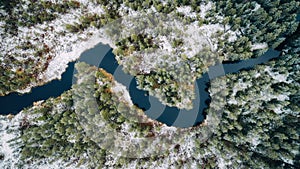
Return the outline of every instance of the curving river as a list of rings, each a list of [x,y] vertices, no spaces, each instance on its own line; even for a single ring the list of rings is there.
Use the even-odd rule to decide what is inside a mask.
[[[148,92],[137,89],[137,85],[134,77],[124,73],[122,70],[122,66],[119,66],[110,47],[100,43],[93,48],[86,51],[81,54],[79,61],[83,61],[102,68],[114,75],[116,80],[126,86],[130,94],[133,103],[145,110],[145,112],[150,118],[155,119],[170,126],[183,127],[189,127],[202,122],[204,118],[203,113],[204,109],[208,107],[209,99],[208,86],[211,79],[230,73],[235,73],[243,69],[248,69],[252,68],[256,65],[264,63],[279,56],[280,52],[273,50],[269,50],[259,58],[246,60],[238,62],[221,64],[210,67],[208,72],[204,74],[201,78],[197,79],[195,83],[196,94],[196,98],[193,103],[194,107],[192,110],[182,110],[175,107],[169,107],[164,105],[156,98],[148,95]],[[53,97],[57,97],[67,90],[71,89],[75,62],[70,62],[67,69],[62,76],[62,80],[54,80],[47,84],[32,89],[31,93],[20,95],[17,93],[12,93],[6,96],[0,97],[0,105],[1,107],[0,114],[16,114],[26,107],[31,106],[35,101],[44,100]]]
[[[191,111],[181,110],[175,107],[169,107],[164,105],[156,98],[151,96],[145,91],[137,89],[137,85],[134,77],[124,73],[122,70],[122,66],[119,66],[112,52],[112,50],[108,45],[104,45],[100,43],[93,48],[87,50],[81,54],[79,61],[84,61],[92,65],[98,66],[105,69],[109,73],[113,74],[116,80],[126,86],[130,94],[133,103],[143,109],[148,116],[153,119],[156,119],[170,126],[185,127],[189,127],[202,122],[204,118],[204,109],[208,107],[210,100],[208,90],[208,86],[211,79],[231,73],[236,73],[245,69],[250,69],[259,64],[265,63],[272,59],[279,57],[280,53],[285,45],[294,38],[293,37],[300,33],[300,24],[295,33],[289,36],[277,47],[277,51],[271,49],[261,56],[259,58],[246,60],[237,62],[224,62],[221,64],[210,67],[208,72],[195,81],[196,97],[193,102],[194,107]],[[30,93],[21,95],[17,93],[12,93],[6,96],[0,97],[0,115],[16,114],[26,107],[31,107],[34,101],[45,100],[51,97],[58,97],[65,91],[71,89],[72,83],[73,81],[74,67],[75,62],[70,62],[67,69],[62,75],[62,80],[54,80],[47,84],[33,88]],[[297,16],[297,21],[300,22],[300,13]]]

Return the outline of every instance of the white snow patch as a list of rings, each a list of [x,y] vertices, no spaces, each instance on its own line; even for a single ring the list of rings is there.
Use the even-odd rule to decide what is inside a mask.
[[[68,163],[61,160],[54,160],[49,158],[37,161],[34,162],[34,163],[27,166],[22,166],[26,169],[34,168],[39,169],[57,169],[61,168],[68,169],[85,169],[89,167],[85,165],[77,166],[77,164],[78,163],[74,162],[69,165]],[[50,161],[54,161],[52,162],[50,164]],[[70,162],[72,160],[71,158]]]
[[[280,107],[277,107],[272,110],[277,114],[282,114],[283,112]]]
[[[251,139],[251,143],[253,147],[250,147],[254,149],[258,146],[257,145],[261,144],[260,143],[260,141],[258,136],[251,136],[250,139]]]
[[[160,38],[159,38],[161,42],[160,41],[160,46],[162,46],[162,47],[166,52],[167,53],[171,53],[173,50],[171,43],[170,45],[170,40],[168,40],[166,36],[160,36]]]
[[[204,19],[205,17],[206,19],[206,15],[209,10],[212,9],[213,5],[214,4],[210,1],[205,5],[206,4],[201,4],[200,7],[201,10],[199,16],[200,14],[200,17]]]
[[[101,42],[101,43],[106,44],[110,44],[110,41],[106,39],[100,37],[96,35],[95,36],[89,39],[88,41],[75,44],[71,48],[75,50],[70,51],[66,51],[59,54],[50,62],[48,67],[46,71],[41,75],[42,79],[46,79],[44,80],[49,81],[56,79],[61,79],[61,76],[62,74],[66,69],[68,65],[68,63],[76,60],[80,57],[81,53],[82,53],[88,49],[92,48]]]
[[[185,15],[186,16],[193,18],[196,18],[197,17],[197,13],[195,12],[191,12],[192,8],[189,6],[183,6],[181,7],[177,7],[177,11]]]
[[[180,6],[182,7],[177,7],[177,11],[186,15],[189,15],[191,11],[191,7],[189,6]]]
[[[252,45],[251,46],[251,50],[253,51],[254,50],[267,49],[268,48],[268,44],[266,43],[257,43]]]
[[[258,78],[261,74],[262,73],[256,72],[254,76],[256,78]]]
[[[4,158],[0,163],[0,168],[15,168],[18,166],[16,166],[19,161],[19,147],[9,142],[10,141],[20,136],[19,129],[18,131],[19,124],[22,118],[22,113],[19,113],[19,114],[15,116],[10,119],[7,115],[6,117],[1,115],[0,116],[0,154],[4,154]]]
[[[118,93],[121,92],[123,96],[123,98],[131,107],[133,104],[131,98],[128,91],[127,91],[126,87],[122,85],[122,84],[115,81],[113,87],[112,85],[112,89],[114,93]]]
[[[233,89],[232,96],[235,96],[237,92],[245,89],[251,86],[252,85],[251,81],[247,82],[242,82],[242,79],[239,79],[239,82],[234,85],[232,89]]]
[[[254,7],[253,11],[257,11],[260,7],[261,9],[261,5],[257,3],[255,5],[255,9]]]
[[[270,66],[266,66],[265,71],[275,80],[279,82],[291,83],[293,81],[288,81],[287,78],[288,78],[288,74],[280,74],[277,72],[273,72],[271,67]]]
[[[224,27],[220,24],[210,24],[208,25],[202,25],[202,26],[198,28],[199,32],[203,32],[202,33],[206,38],[206,39],[209,43],[212,51],[216,51],[218,46],[217,47],[218,41],[217,43],[217,38],[213,38],[214,35],[219,31],[224,31]],[[200,40],[204,41],[201,39],[199,39],[196,42],[202,41]],[[232,39],[234,39],[234,36],[232,36]],[[193,35],[192,33],[191,35]]]
[[[277,100],[282,101],[289,100],[289,99],[288,95],[284,95],[283,94],[275,96],[277,97]]]

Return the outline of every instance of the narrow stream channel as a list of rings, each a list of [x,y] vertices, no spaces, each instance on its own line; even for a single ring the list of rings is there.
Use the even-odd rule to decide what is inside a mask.
[[[102,56],[101,63],[95,65],[103,68],[110,73],[113,74],[116,80],[126,86],[130,94],[133,103],[145,110],[145,112],[150,118],[155,119],[169,125],[180,127],[190,127],[203,121],[204,117],[203,112],[209,106],[210,98],[208,91],[209,83],[211,79],[231,73],[236,73],[242,70],[248,70],[259,64],[265,63],[279,56],[282,49],[295,34],[291,35],[274,50],[268,50],[265,54],[258,58],[233,63],[225,62],[223,64],[210,67],[208,72],[204,74],[201,78],[197,79],[195,83],[196,94],[196,98],[193,103],[194,107],[192,110],[188,111],[179,109],[175,107],[169,107],[164,105],[156,98],[148,95],[148,92],[137,89],[137,85],[134,77],[124,73],[122,70],[122,66],[119,66],[109,46],[100,43],[93,48],[86,51],[82,54],[79,60],[82,61],[90,62],[90,64],[98,63],[99,59],[98,55]],[[31,92],[21,95],[18,93],[12,93],[6,96],[0,97],[0,115],[16,114],[26,107],[32,106],[34,101],[45,100],[51,97],[58,97],[65,91],[70,90],[73,82],[74,68],[75,62],[70,62],[67,69],[62,75],[62,80],[54,80],[42,86],[32,88]],[[3,4],[9,11],[10,7],[8,2]],[[299,13],[295,19],[299,22],[300,20],[300,14]],[[300,26],[299,24],[296,32],[300,33]]]
[[[196,98],[193,103],[194,107],[192,110],[181,110],[175,107],[164,106],[157,98],[148,95],[148,92],[137,89],[136,81],[133,76],[126,74],[122,71],[122,66],[119,66],[109,46],[100,43],[93,48],[83,52],[79,60],[102,68],[113,75],[116,80],[126,86],[129,91],[133,103],[145,110],[145,112],[150,118],[155,119],[170,126],[183,127],[189,127],[202,122],[204,118],[203,113],[204,109],[208,107],[207,103],[209,103],[208,83],[212,79],[230,73],[235,73],[243,69],[248,69],[252,68],[256,65],[264,63],[279,56],[280,52],[273,50],[269,50],[262,56],[256,59],[250,59],[234,63],[226,63],[210,67],[208,72],[205,74],[195,82],[196,87]],[[33,88],[31,93],[20,95],[16,93],[12,93],[6,96],[0,97],[1,109],[0,114],[16,114],[22,110],[23,108],[31,106],[36,101],[48,99],[50,97],[57,97],[67,90],[71,89],[75,62],[70,62],[67,69],[62,76],[62,80],[55,80],[45,85]],[[220,72],[220,68],[225,69]],[[101,60],[100,65],[99,60]]]

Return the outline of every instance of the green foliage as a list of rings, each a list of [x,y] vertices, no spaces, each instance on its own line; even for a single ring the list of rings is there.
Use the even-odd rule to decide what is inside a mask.
[[[42,72],[46,70],[48,66],[48,61],[52,59],[53,56],[50,53],[51,49],[44,43],[39,43],[38,46],[33,44],[29,41],[25,42],[16,47],[16,51],[21,50],[27,51],[34,50],[33,56],[39,59],[36,60],[22,54],[11,51],[7,53],[3,53],[3,56],[1,56],[0,67],[1,74],[0,79],[0,95],[5,95],[13,91],[20,90],[25,88],[31,83],[39,83],[37,76]],[[0,14],[0,20],[4,22],[3,29],[5,31],[0,33],[3,38],[11,36],[18,36],[18,27],[31,27],[44,22],[48,22],[54,20],[60,14],[66,14],[69,10],[79,8],[80,4],[76,1],[72,0],[65,1],[60,3],[56,3],[49,1],[29,1],[26,9],[24,6],[23,1],[16,0],[12,1],[1,1],[0,8],[5,10],[8,13],[4,15]],[[16,59],[17,57],[22,58],[28,57],[24,60]],[[23,37],[21,38],[25,39],[28,37]],[[43,35],[40,36],[43,38]]]
[[[24,162],[28,162],[32,160],[50,159],[55,160],[61,159],[67,163],[73,160],[80,161],[79,165],[86,165],[92,168],[97,167],[101,167],[105,162],[108,149],[98,146],[103,144],[103,139],[110,139],[109,131],[119,130],[121,125],[125,123],[129,124],[132,132],[139,136],[148,135],[153,129],[154,125],[150,123],[145,131],[145,125],[141,125],[141,119],[144,115],[137,107],[128,105],[128,103],[118,99],[123,96],[117,93],[113,93],[111,87],[114,83],[111,78],[112,76],[102,69],[98,70],[82,62],[75,65],[78,71],[77,78],[82,78],[81,83],[73,86],[72,90],[65,92],[59,97],[54,99],[52,98],[47,100],[40,105],[24,110],[24,114],[30,116],[35,115],[32,119],[28,120],[28,127],[22,128],[21,138],[23,146],[21,149],[21,158]],[[104,83],[101,85],[95,82],[95,78]],[[94,93],[87,93],[87,88],[91,89]],[[98,124],[106,124],[99,128]],[[94,97],[95,102],[91,101]]]
[[[185,168],[192,161],[196,162],[201,168],[216,168],[221,161],[228,164],[232,168],[295,168],[299,165],[299,117],[300,107],[299,84],[300,80],[299,39],[285,48],[285,53],[280,58],[265,65],[258,66],[253,70],[227,76],[227,89],[222,88],[217,80],[211,83],[211,95],[219,102],[211,104],[207,112],[211,114],[224,108],[221,122],[213,137],[204,144],[197,140],[201,137],[199,133],[202,128],[192,128],[186,139],[195,141],[195,145],[192,149],[185,152],[176,146],[168,152],[159,157],[156,156],[138,160],[137,164],[141,166],[152,162],[157,164],[169,161],[171,167]],[[82,85],[74,85],[72,90],[65,93],[55,99],[49,99],[39,106],[24,110],[24,114],[34,115],[25,127],[21,127],[21,138],[23,143],[21,160],[27,162],[45,158],[62,159],[67,162],[78,158],[78,165],[88,164],[90,168],[103,168],[110,153],[100,147],[97,141],[101,140],[105,137],[114,137],[104,132],[115,130],[121,130],[122,125],[128,125],[132,135],[139,136],[155,137],[154,122],[142,123],[137,122],[143,114],[138,108],[129,105],[120,99],[122,95],[112,92],[113,77],[103,70],[90,67],[81,63],[76,66],[80,75],[86,75]],[[193,97],[192,78],[199,77],[207,70],[209,66],[224,60],[224,52],[229,60],[240,60],[259,55],[262,51],[252,51],[251,44],[267,42],[273,48],[279,45],[283,39],[296,30],[295,14],[299,12],[299,1],[269,0],[265,1],[261,0],[252,1],[222,0],[216,1],[216,7],[212,7],[205,19],[198,17],[190,18],[181,13],[174,13],[187,24],[198,20],[200,25],[219,22],[225,26],[229,24],[230,28],[224,31],[239,31],[236,41],[230,42],[227,35],[224,40],[219,35],[223,33],[217,32],[219,54],[214,53],[207,49],[196,55],[189,58],[185,55],[179,55],[186,63],[174,68],[159,68],[149,74],[144,74],[137,72],[134,66],[141,62],[141,58],[129,56],[135,51],[158,48],[154,37],[146,34],[134,34],[116,43],[115,54],[126,57],[130,60],[140,88],[148,90],[154,95],[159,97],[167,104],[178,104],[184,99]],[[49,1],[32,1],[26,10],[21,7],[21,2],[16,0],[9,3],[1,2],[9,16],[0,18],[5,22],[5,31],[10,34],[16,34],[18,26],[31,26],[55,19],[59,15],[81,6],[77,1],[64,1],[60,3],[53,3]],[[15,64],[19,67],[15,72],[9,67],[0,66],[0,95],[5,94],[9,91],[20,89],[31,82],[35,82],[38,74],[47,68],[47,63],[36,64],[33,60],[26,60],[24,64],[10,55],[0,56],[8,59],[1,60],[1,65]],[[66,30],[75,33],[83,31],[91,26],[99,28],[106,24],[119,18],[120,1],[92,0],[93,3],[102,5],[106,11],[104,15],[88,14],[80,18],[80,23],[66,23]],[[124,4],[134,10],[147,10],[153,6],[158,12],[169,13],[175,10],[177,6],[192,5],[192,11],[200,12],[200,4],[208,1],[169,1],[165,4],[157,0],[147,0],[145,1],[124,1]],[[35,56],[45,60],[52,56],[46,56],[50,49],[44,43],[41,48],[36,49]],[[114,167],[120,167],[125,166],[134,160],[119,157]],[[182,39],[175,39],[170,43],[175,47],[181,48]],[[27,43],[17,48],[25,50],[34,48],[33,44]],[[86,136],[87,132],[100,133],[94,139]],[[273,77],[278,74],[288,78],[282,81]],[[85,130],[78,120],[85,120],[86,124]],[[221,21],[215,18],[219,15],[225,16]],[[213,88],[219,88],[218,92],[214,93]],[[254,10],[258,4],[262,7]],[[87,93],[87,89],[91,89],[92,93]],[[160,31],[166,34],[169,30]],[[11,10],[14,5],[17,10]],[[169,160],[175,156],[176,160]],[[190,67],[197,69],[192,71]],[[221,96],[227,96],[226,100]],[[100,130],[98,124],[102,125]]]
[[[297,39],[291,41],[285,48],[287,52],[277,59],[270,62],[265,65],[257,66],[255,70],[243,71],[237,74],[227,75],[227,101],[224,107],[221,124],[216,138],[219,145],[224,149],[233,148],[237,152],[241,152],[236,155],[244,158],[239,162],[245,166],[256,168],[263,166],[267,168],[296,168],[299,164],[299,128],[299,121],[298,117],[300,113],[300,105],[298,100],[291,100],[294,98],[299,98],[299,66],[295,66],[300,62],[299,57],[299,44],[300,40],[298,35]],[[216,111],[211,106],[209,113]],[[213,97],[218,97],[218,94],[213,94]],[[278,80],[279,75],[284,76]],[[241,89],[240,86],[246,86]],[[216,146],[214,143],[212,146]]]
[[[154,38],[146,34],[132,34],[130,37],[122,39],[122,40],[116,43],[117,48],[115,50],[114,48],[114,53],[119,56],[127,56],[131,54],[135,51],[143,51],[146,49],[156,49],[159,47],[158,45],[154,43]]]
[[[141,75],[137,76],[137,80],[139,85],[139,88],[144,89],[150,91],[150,93],[153,92],[161,93],[165,94],[165,98],[167,102],[167,103],[174,104],[181,101],[181,97],[179,96],[177,92],[178,90],[178,83],[174,77],[167,72],[162,70],[157,72],[152,72],[151,74],[145,75]]]
[[[28,27],[48,21],[54,20],[60,13],[62,14],[67,12],[68,10],[76,8],[79,8],[80,6],[79,2],[72,0],[68,1],[64,1],[63,3],[53,3],[50,1],[31,1],[26,9],[23,9],[21,1],[13,1],[8,3],[4,3],[6,7],[3,8],[6,9],[8,13],[8,17],[3,19],[6,23],[5,27],[5,31],[9,33],[16,34],[17,32],[16,28],[19,26],[24,26]],[[9,7],[13,7],[15,9],[13,10],[9,9]]]
[[[299,12],[299,2],[295,0],[289,1],[275,0],[277,1],[262,1],[258,0],[254,1],[246,1],[248,2],[232,0],[229,1],[225,0],[220,1],[216,1],[216,13],[219,12],[225,15],[226,19],[223,24],[229,23],[231,26],[230,30],[237,31],[241,34],[238,38],[238,42],[225,42],[225,46],[224,50],[230,54],[230,60],[237,60],[249,58],[253,55],[249,48],[249,44],[262,43],[267,43],[270,48],[275,48],[281,43],[283,38],[285,38],[293,33],[296,29],[298,24],[296,21],[296,16]],[[230,49],[231,45],[234,48]],[[255,57],[259,55],[255,55]]]

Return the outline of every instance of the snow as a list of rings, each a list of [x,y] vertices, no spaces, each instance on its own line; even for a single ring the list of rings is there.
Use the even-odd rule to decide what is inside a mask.
[[[4,116],[0,115],[0,154],[4,154],[4,160],[0,162],[0,168],[16,168],[16,166],[19,160],[19,151],[17,145],[12,145],[9,141],[16,138],[20,136],[20,134],[18,130],[20,120],[22,119],[22,113],[20,113],[14,117],[10,120],[11,117],[7,116]]]
[[[282,114],[283,112],[280,107],[277,107],[272,110],[277,114]]]
[[[234,99],[232,99],[230,98],[227,102],[228,104],[232,104],[237,105],[238,103],[238,101]]]
[[[254,135],[253,135],[251,132],[249,137],[248,135],[248,139],[250,139],[250,142],[252,146],[251,148],[254,149],[258,146],[257,145],[261,144],[260,143],[259,137]]]
[[[16,92],[24,94],[25,93],[30,93],[32,88],[33,87],[35,86],[31,84],[24,89],[17,89]]]
[[[261,6],[258,2],[257,4],[256,2],[255,7],[253,10],[253,11],[257,11],[260,7],[261,9]]]
[[[32,30],[20,27],[20,31],[28,35],[31,30],[31,36],[38,36],[45,33],[42,29],[54,26],[54,32],[49,32],[44,40],[47,45],[54,47],[53,53],[54,57],[50,62],[46,71],[41,73],[39,77],[44,83],[56,79],[60,79],[62,74],[66,69],[68,63],[79,58],[81,53],[99,43],[109,44],[113,48],[115,48],[114,43],[100,30],[90,28],[85,31],[78,34],[69,34],[64,37],[56,36],[59,32],[64,32],[64,23],[71,23],[78,22],[78,18],[84,14],[83,10],[74,11],[50,23],[40,25]],[[184,53],[190,58],[199,52],[201,52],[202,46],[208,44],[213,52],[217,50],[217,38],[213,38],[217,31],[224,31],[223,25],[215,24],[204,25],[200,27],[194,24],[184,26],[176,22],[175,28],[182,32],[181,36],[184,41],[183,49],[185,49]],[[157,65],[161,65],[161,63],[167,63],[170,65],[177,65],[181,60],[175,55],[170,56],[170,62],[162,57],[165,55],[170,55],[174,50],[170,43],[170,39],[175,38],[173,33],[171,37],[161,36],[158,38],[162,47],[153,53],[144,53],[142,62],[140,68],[145,72],[150,72],[151,69],[155,69]],[[17,133],[10,133],[6,130],[1,130],[18,124],[17,120],[21,118],[14,118],[11,123],[7,120],[0,119],[0,136],[1,150],[5,155],[5,160],[14,160],[16,164],[18,159],[13,157],[14,149],[7,141],[16,137]],[[195,145],[190,135],[185,135],[180,156],[192,156]],[[117,82],[115,82],[112,88],[113,92],[117,93],[119,92],[123,93],[123,99],[131,105],[133,105],[129,94],[125,86]],[[158,136],[167,137],[170,139],[179,131],[177,128],[163,125]],[[59,160],[49,165],[46,158],[43,164],[34,166],[34,168],[60,168],[66,164]],[[102,7],[96,7],[84,0],[79,0],[87,6],[86,9],[90,13],[103,13]],[[158,168],[167,168],[170,161],[175,161],[178,156],[173,156],[163,159],[167,161],[159,166],[154,161],[153,165]],[[210,2],[206,5],[201,4],[201,11],[200,15],[203,19],[208,11],[214,5]],[[242,90],[250,86],[252,83],[240,83],[234,87],[233,97],[238,90]],[[226,166],[231,164],[231,161],[227,162],[219,155],[217,155],[218,166],[221,168],[226,168]],[[176,10],[194,18],[194,14],[189,13],[191,7],[180,7]],[[127,124],[122,127],[122,132],[129,133],[130,137],[135,133],[129,132],[130,127]],[[272,74],[275,79],[279,81],[286,81],[286,77],[281,75]],[[229,41],[235,41],[237,37],[237,32],[230,32]],[[259,49],[265,47],[265,44],[254,44],[252,49]],[[129,15],[133,16],[139,14],[129,9],[123,5],[123,10],[130,10]],[[23,90],[17,90],[20,92],[29,92],[31,87],[37,84],[32,84]],[[128,167],[137,168],[137,161],[133,161]],[[284,95],[279,95],[278,100],[285,100],[289,98]],[[252,138],[252,145],[259,145],[258,140]],[[65,168],[77,168],[75,163]],[[14,43],[14,39],[6,39],[6,42]],[[237,104],[237,100],[229,100],[229,103]],[[165,22],[165,26],[175,26],[173,25]],[[112,165],[113,161],[108,161],[107,164]],[[188,154],[183,151],[189,149]],[[16,46],[11,45],[10,50]],[[5,168],[1,163],[0,168]],[[68,141],[73,142],[71,137]],[[56,106],[60,109],[61,105]],[[28,51],[29,54],[34,51]],[[221,153],[217,151],[213,153]],[[86,166],[81,167],[86,169]],[[269,97],[267,94],[265,97]]]
[[[197,17],[197,13],[195,12],[191,12],[192,8],[189,6],[180,6],[182,7],[177,7],[177,11],[184,14],[184,15],[192,18],[196,18]]]
[[[191,7],[189,6],[180,6],[182,7],[177,7],[177,11],[184,14],[185,15],[189,15],[191,12]]]
[[[76,162],[69,163],[71,164],[64,162],[65,161],[54,159],[48,158],[46,159],[35,161],[29,165],[25,165],[21,167],[24,169],[29,169],[33,168],[40,169],[62,169],[60,168],[69,169],[84,169],[88,168],[87,165],[84,164],[78,167]],[[74,160],[76,159],[72,159],[70,161]]]
[[[170,40],[166,38],[168,37],[164,36],[160,36],[160,38],[159,38],[161,42],[160,41],[160,45],[162,48],[163,49],[166,51],[166,55],[168,53],[171,53],[174,49],[173,50],[171,43],[170,45]]]
[[[112,85],[112,90],[114,93],[118,93],[121,92],[124,100],[131,106],[134,104],[132,103],[130,95],[126,88],[126,87],[119,83],[115,81],[113,87]]]
[[[289,100],[289,99],[288,95],[287,95],[279,94],[281,95],[277,95],[277,100],[282,101]]]
[[[92,48],[101,42],[101,43],[105,44],[109,44],[112,43],[108,40],[100,37],[96,35],[93,35],[95,36],[91,38],[87,41],[78,43],[73,45],[72,48],[73,50],[69,52],[67,51],[60,54],[51,61],[46,71],[42,74],[41,73],[42,78],[46,79],[46,81],[50,81],[56,79],[61,79],[61,75],[66,69],[69,62],[77,60],[80,57],[81,53],[82,53],[88,49]]]
[[[202,33],[206,38],[206,41],[207,39],[209,43],[212,51],[216,51],[217,49],[218,40],[217,38],[213,38],[214,35],[219,31],[224,31],[224,27],[220,24],[209,24],[207,25],[203,25],[199,28],[198,28],[200,33],[201,31]],[[232,36],[232,38],[230,39],[234,40],[235,35],[232,35],[230,37]],[[200,42],[204,40],[201,39],[198,39]],[[192,33],[191,35],[193,35]]]
[[[218,167],[221,169],[225,169],[226,168],[226,164],[224,159],[223,158],[219,158],[218,161]]]
[[[238,83],[236,83],[236,85],[232,87],[233,91],[231,96],[233,96],[234,97],[238,91],[241,91],[251,86],[252,86],[252,85],[251,81],[243,82],[242,83],[242,78],[241,80],[240,78]]]
[[[268,48],[268,44],[266,43],[257,43],[252,45],[251,46],[251,50],[253,51],[254,50],[267,49]]]
[[[270,66],[266,66],[265,71],[266,72],[276,81],[279,82],[291,83],[293,81],[287,81],[288,75],[289,74],[280,74],[277,72],[273,72],[271,67]]]
[[[214,4],[210,1],[206,4],[201,4],[200,7],[201,10],[199,16],[200,14],[200,17],[204,19],[205,17],[206,19],[206,15],[209,10],[212,9]]]
[[[6,133],[3,133],[1,136],[2,148],[1,146],[2,152],[4,152],[6,159],[9,155],[13,154],[13,150],[12,149],[9,145],[8,141],[12,139],[13,139],[14,135],[8,134],[6,130]],[[8,127],[7,126],[7,124],[4,124],[4,128]]]
[[[229,26],[225,26],[225,28],[226,32],[230,35],[228,39],[228,42],[233,42],[237,40],[238,39],[237,35],[240,35],[240,33],[236,31],[237,32],[235,32],[231,30],[229,30]]]
[[[285,162],[289,164],[292,164],[293,166],[294,162],[292,159],[289,159],[282,157],[280,158]]]
[[[262,73],[256,72],[254,76],[254,78],[258,78],[261,74]]]
[[[160,127],[161,129],[160,133],[158,133],[162,136],[168,136],[168,139],[172,139],[173,134],[174,134],[179,131],[178,130],[177,128],[172,126],[168,126],[164,124],[164,125]]]

